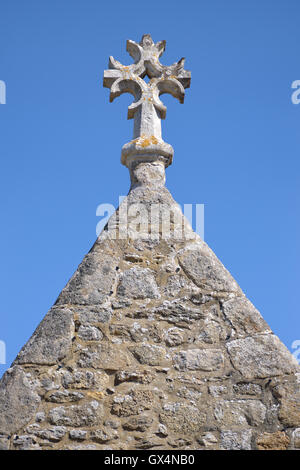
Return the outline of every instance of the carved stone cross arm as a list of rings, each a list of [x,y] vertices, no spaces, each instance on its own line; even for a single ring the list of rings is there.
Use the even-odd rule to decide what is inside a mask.
[[[190,86],[190,72],[184,69],[184,59],[170,66],[160,64],[159,59],[165,48],[165,40],[154,44],[150,35],[144,35],[139,44],[131,40],[127,40],[127,50],[134,60],[134,63],[125,67],[111,56],[109,60],[109,69],[104,71],[103,85],[110,89],[110,101],[124,93],[131,93],[135,100],[128,108],[128,119],[134,118],[134,125],[133,140],[122,147],[122,163],[128,166],[128,158],[140,157],[152,159],[156,156],[164,159],[167,167],[171,162],[173,155],[173,148],[162,140],[161,131],[161,120],[166,118],[166,108],[159,97],[165,93],[169,93],[183,103],[184,99],[185,89]],[[151,79],[147,84],[143,79],[146,75]]]

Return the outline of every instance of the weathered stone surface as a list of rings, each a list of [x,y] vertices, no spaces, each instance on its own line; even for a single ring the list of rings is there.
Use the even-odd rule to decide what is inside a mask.
[[[37,423],[44,422],[46,418],[46,416],[45,412],[38,412],[36,415],[35,419]]]
[[[274,395],[278,400],[280,405],[278,415],[279,419],[284,426],[292,428],[300,426],[300,375],[296,374],[298,375],[287,376],[281,379],[275,377],[271,383],[271,388]]]
[[[288,436],[287,436],[285,432],[278,431],[274,433],[264,433],[258,436],[257,441],[256,439],[257,448],[260,450],[286,450],[288,447],[290,440]]]
[[[184,385],[177,390],[176,394],[179,398],[180,397],[184,398],[188,400],[190,404],[195,405],[201,404],[201,397],[202,399],[204,394],[203,391],[203,387],[197,387],[190,385],[188,386]],[[182,380],[183,383],[186,383],[186,380]]]
[[[153,422],[153,418],[149,416],[139,416],[137,417],[133,416],[123,423],[123,428],[124,430],[133,431],[144,432],[150,427]]]
[[[103,343],[98,345],[88,347],[82,350],[80,354],[80,358],[78,362],[78,366],[82,368],[88,368],[116,370],[122,369],[130,365],[130,361],[128,357],[124,351],[120,349],[117,344],[113,346],[107,343]]]
[[[280,420],[285,426],[290,427],[295,427],[300,426],[300,401],[295,399],[293,399],[293,395],[291,398],[283,399],[281,401],[280,409],[278,415]]]
[[[296,428],[292,433],[292,444],[295,449],[300,449],[300,428]]]
[[[30,373],[26,374],[19,366],[14,366],[5,373],[0,383],[0,433],[5,435],[13,433],[27,424],[34,414],[40,402],[40,398],[30,380]]]
[[[186,301],[186,299],[177,299],[170,301],[166,300],[160,305],[150,310],[150,317],[154,317],[153,316],[159,320],[166,321],[173,324],[182,326],[188,324],[192,324],[201,319],[206,318],[207,314],[203,309],[199,308],[195,308],[189,305]]]
[[[198,443],[208,448],[210,448],[218,443],[218,439],[214,434],[210,432],[207,432],[197,439]]]
[[[258,335],[241,339],[234,340],[227,343],[227,348],[231,359],[236,369],[240,371],[243,376],[248,379],[270,377],[282,374],[296,372],[298,366],[296,361],[287,349],[274,334],[267,334],[265,335]]]
[[[135,342],[135,343],[148,341],[161,342],[161,333],[159,328],[155,325],[149,323],[145,324],[135,321],[134,323],[126,325],[117,323],[112,324],[109,326],[110,334],[116,337],[111,340],[116,343],[129,342]]]
[[[74,316],[83,324],[107,323],[111,319],[112,311],[110,304],[104,303],[100,305],[94,305],[90,306],[88,305],[83,307],[78,305],[74,311]]]
[[[192,406],[179,402],[171,402],[165,404],[159,416],[161,423],[165,425],[169,429],[176,433],[185,434],[192,434],[198,431],[201,426],[205,425],[206,421],[206,413],[202,410],[196,407]]]
[[[81,325],[79,328],[78,333],[78,337],[81,339],[89,341],[98,341],[102,339],[103,335],[101,331],[97,328],[93,326],[87,325]]]
[[[117,294],[123,297],[137,299],[153,298],[157,298],[160,296],[158,288],[155,279],[151,270],[147,268],[134,267],[129,269],[122,274],[117,290]]]
[[[112,255],[97,250],[95,246],[94,246],[90,253],[88,253],[67,285],[62,291],[56,302],[57,305],[68,304],[90,305],[103,303],[102,302],[110,295],[117,275],[116,268],[118,264],[117,260]]]
[[[218,397],[224,395],[228,393],[228,387],[227,387],[223,385],[212,385],[208,387],[209,393],[214,397]]]
[[[164,364],[166,362],[165,358],[166,352],[164,348],[154,345],[147,344],[143,344],[139,346],[130,347],[129,349],[136,359],[142,364],[146,364],[151,366],[160,365]]]
[[[110,429],[98,429],[94,431],[92,431],[91,435],[91,439],[96,442],[100,443],[104,443],[109,442],[113,440],[118,438],[118,434],[116,430]]]
[[[145,369],[140,370],[134,369],[130,369],[132,370],[123,370],[116,373],[115,380],[116,385],[117,385],[124,382],[135,382],[143,384],[147,384],[153,381],[154,377],[154,373],[150,371]]]
[[[64,390],[63,391],[59,391],[51,392],[46,395],[46,400],[50,402],[57,403],[61,403],[76,402],[81,400],[85,395],[82,393],[74,391],[70,391]]]
[[[37,430],[34,434],[41,439],[48,440],[51,442],[58,442],[62,440],[65,435],[67,431],[67,429],[63,426],[54,426],[45,429]]]
[[[193,440],[188,438],[184,438],[180,437],[182,438],[168,438],[167,442],[170,447],[173,448],[177,449],[177,448],[181,450],[186,449],[190,449],[189,445],[190,446],[192,444]]]
[[[10,443],[9,438],[9,436],[3,436],[5,435],[1,436],[0,437],[0,451],[3,450],[9,450]]]
[[[222,431],[221,434],[221,446],[220,446],[222,450],[251,450],[251,440],[252,430],[247,430],[235,431],[229,430],[227,431]]]
[[[245,383],[241,382],[233,385],[233,391],[238,395],[249,395],[260,396],[262,392],[262,388],[259,384],[251,383]]]
[[[112,413],[118,416],[125,417],[134,415],[138,415],[145,410],[149,410],[153,405],[154,398],[152,391],[148,390],[133,390],[127,395],[119,395],[114,398],[113,403],[112,409]]]
[[[165,341],[166,345],[172,347],[177,346],[183,343],[184,341],[183,329],[175,328],[177,327],[171,327],[173,328],[169,328],[165,333]]]
[[[74,334],[74,325],[72,312],[68,309],[62,309],[53,307],[48,313],[38,327],[30,339],[22,349],[14,362],[17,364],[26,364],[24,363],[52,365],[56,363],[67,355],[70,350],[72,338]]]
[[[203,241],[199,241],[190,248],[182,251],[178,256],[179,262],[188,277],[198,286],[208,290],[227,292],[240,292],[240,288],[230,274],[214,254]]]
[[[222,335],[224,335],[224,332],[218,322],[214,321],[209,318],[209,319],[205,320],[204,323],[203,327],[200,332],[196,339],[195,343],[201,343],[212,344],[219,343],[222,338]],[[226,338],[226,334],[225,332],[225,336],[224,340]]]
[[[135,445],[135,449],[140,450],[144,450],[156,448],[156,449],[160,449],[161,447],[161,443],[160,439],[157,438],[157,436],[150,436],[152,437],[148,439],[146,438],[142,439],[138,439],[138,443]]]
[[[171,297],[180,296],[180,294],[184,288],[189,289],[189,282],[184,276],[180,275],[173,275],[169,276],[165,287],[164,288],[164,292],[166,297]]]
[[[120,427],[120,423],[121,424],[119,419],[114,419],[116,418],[109,417],[109,419],[104,421],[104,423],[105,427],[113,429],[118,429]]]
[[[260,401],[256,400],[226,400],[218,402],[214,409],[214,414],[216,421],[220,423],[223,429],[226,427],[230,428],[237,425],[243,425],[244,427],[253,426],[257,426],[263,424],[266,416],[266,407]]]
[[[102,390],[108,385],[109,379],[109,375],[102,371],[93,371],[78,369],[71,370],[73,371],[64,371],[62,378],[62,383],[63,387],[67,389],[72,388],[72,389],[93,390],[93,389]]]
[[[87,439],[87,431],[82,430],[78,429],[77,429],[70,430],[69,435],[69,436],[71,440],[82,441]]]
[[[220,350],[210,349],[191,349],[184,351],[180,351],[174,355],[174,368],[181,370],[194,370],[211,371],[218,370],[222,368],[224,364],[224,358],[222,353]]]
[[[52,408],[49,413],[49,420],[51,424],[59,426],[70,426],[77,427],[84,426],[97,425],[100,421],[103,415],[103,407],[98,401],[92,401],[83,405],[72,405],[67,407],[59,406],[61,407]]]
[[[14,436],[13,441],[13,448],[16,450],[39,450],[40,448],[35,437],[33,436],[25,435],[22,435],[18,436]]]
[[[271,332],[271,330],[258,311],[246,297],[239,297],[227,300],[222,303],[223,311],[226,319],[229,320],[232,326],[235,330],[238,337],[246,336],[258,333],[265,332]]]

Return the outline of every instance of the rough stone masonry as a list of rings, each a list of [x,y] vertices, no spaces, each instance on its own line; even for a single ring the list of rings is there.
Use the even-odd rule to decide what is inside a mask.
[[[133,94],[135,101],[129,108],[129,118],[134,118],[134,139],[122,148],[122,162],[130,169],[131,185],[129,193],[38,327],[0,381],[0,449],[227,449],[300,449],[300,371],[296,360],[275,335],[229,273],[210,249],[191,229],[165,185],[165,167],[172,162],[173,148],[162,140],[160,124],[166,110],[158,96],[167,91],[183,101],[184,91],[190,84],[190,72],[184,71],[184,59],[169,67],[160,65],[159,58],[165,47],[165,41],[154,44],[150,36],[146,34],[139,44],[128,40],[127,48],[135,63],[126,67],[111,58],[103,83],[111,89],[111,99],[125,91]],[[129,230],[124,237],[124,222],[120,216],[122,212],[127,214],[126,226],[136,216],[130,209],[140,203],[149,215],[153,206],[167,208],[172,215],[170,223],[171,231],[168,236],[164,233],[162,212],[158,211],[146,229],[137,236]],[[183,235],[179,236],[175,229],[178,223],[184,225]],[[151,237],[153,225],[159,228],[155,236]],[[145,74],[151,79],[148,83],[142,81]]]

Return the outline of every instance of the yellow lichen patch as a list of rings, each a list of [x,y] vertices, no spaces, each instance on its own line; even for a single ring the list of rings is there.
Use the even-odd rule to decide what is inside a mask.
[[[152,144],[155,145],[156,145],[160,142],[159,141],[154,135],[146,136],[148,135],[141,135],[141,136],[137,138],[130,141],[130,144],[135,144],[140,147],[147,147]]]
[[[158,139],[154,136],[152,134],[151,139],[151,143],[154,144],[158,144]]]
[[[146,138],[144,139],[140,142],[139,143],[140,146],[144,148],[144,147],[148,147],[151,143],[151,142],[150,138]]]
[[[144,148],[144,147],[148,147],[149,145],[154,144],[154,145],[158,144],[158,140],[155,136],[151,135],[152,136],[142,136],[139,140],[138,145]]]
[[[88,391],[87,394],[90,397],[96,399],[103,399],[105,395],[103,392],[98,392]]]

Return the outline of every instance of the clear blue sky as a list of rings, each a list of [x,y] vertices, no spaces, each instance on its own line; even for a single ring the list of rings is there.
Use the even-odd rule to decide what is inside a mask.
[[[183,106],[167,94],[162,97],[168,108],[167,118],[163,123],[163,138],[175,148],[174,163],[167,171],[167,185],[178,203],[205,203],[205,240],[236,279],[246,294],[260,311],[273,330],[290,349],[293,341],[300,338],[299,300],[299,180],[300,106],[291,103],[291,83],[300,78],[300,0],[188,0],[184,2],[165,0],[104,2],[97,0],[2,0],[0,7],[0,77],[7,85],[7,104],[0,105],[1,193],[1,270],[0,339],[7,344],[7,365],[0,365],[0,376],[10,364],[55,300],[96,238],[96,205],[105,202],[117,205],[119,195],[126,194],[129,186],[128,170],[119,163],[121,146],[131,139],[133,122],[126,120],[128,106],[132,100],[131,95],[123,95],[110,105],[107,90],[102,88],[102,76],[110,54],[125,64],[132,63],[125,49],[127,38],[139,41],[143,33],[151,33],[155,41],[167,39],[167,49],[160,61],[167,65],[185,56],[187,69],[192,70],[192,81]]]

